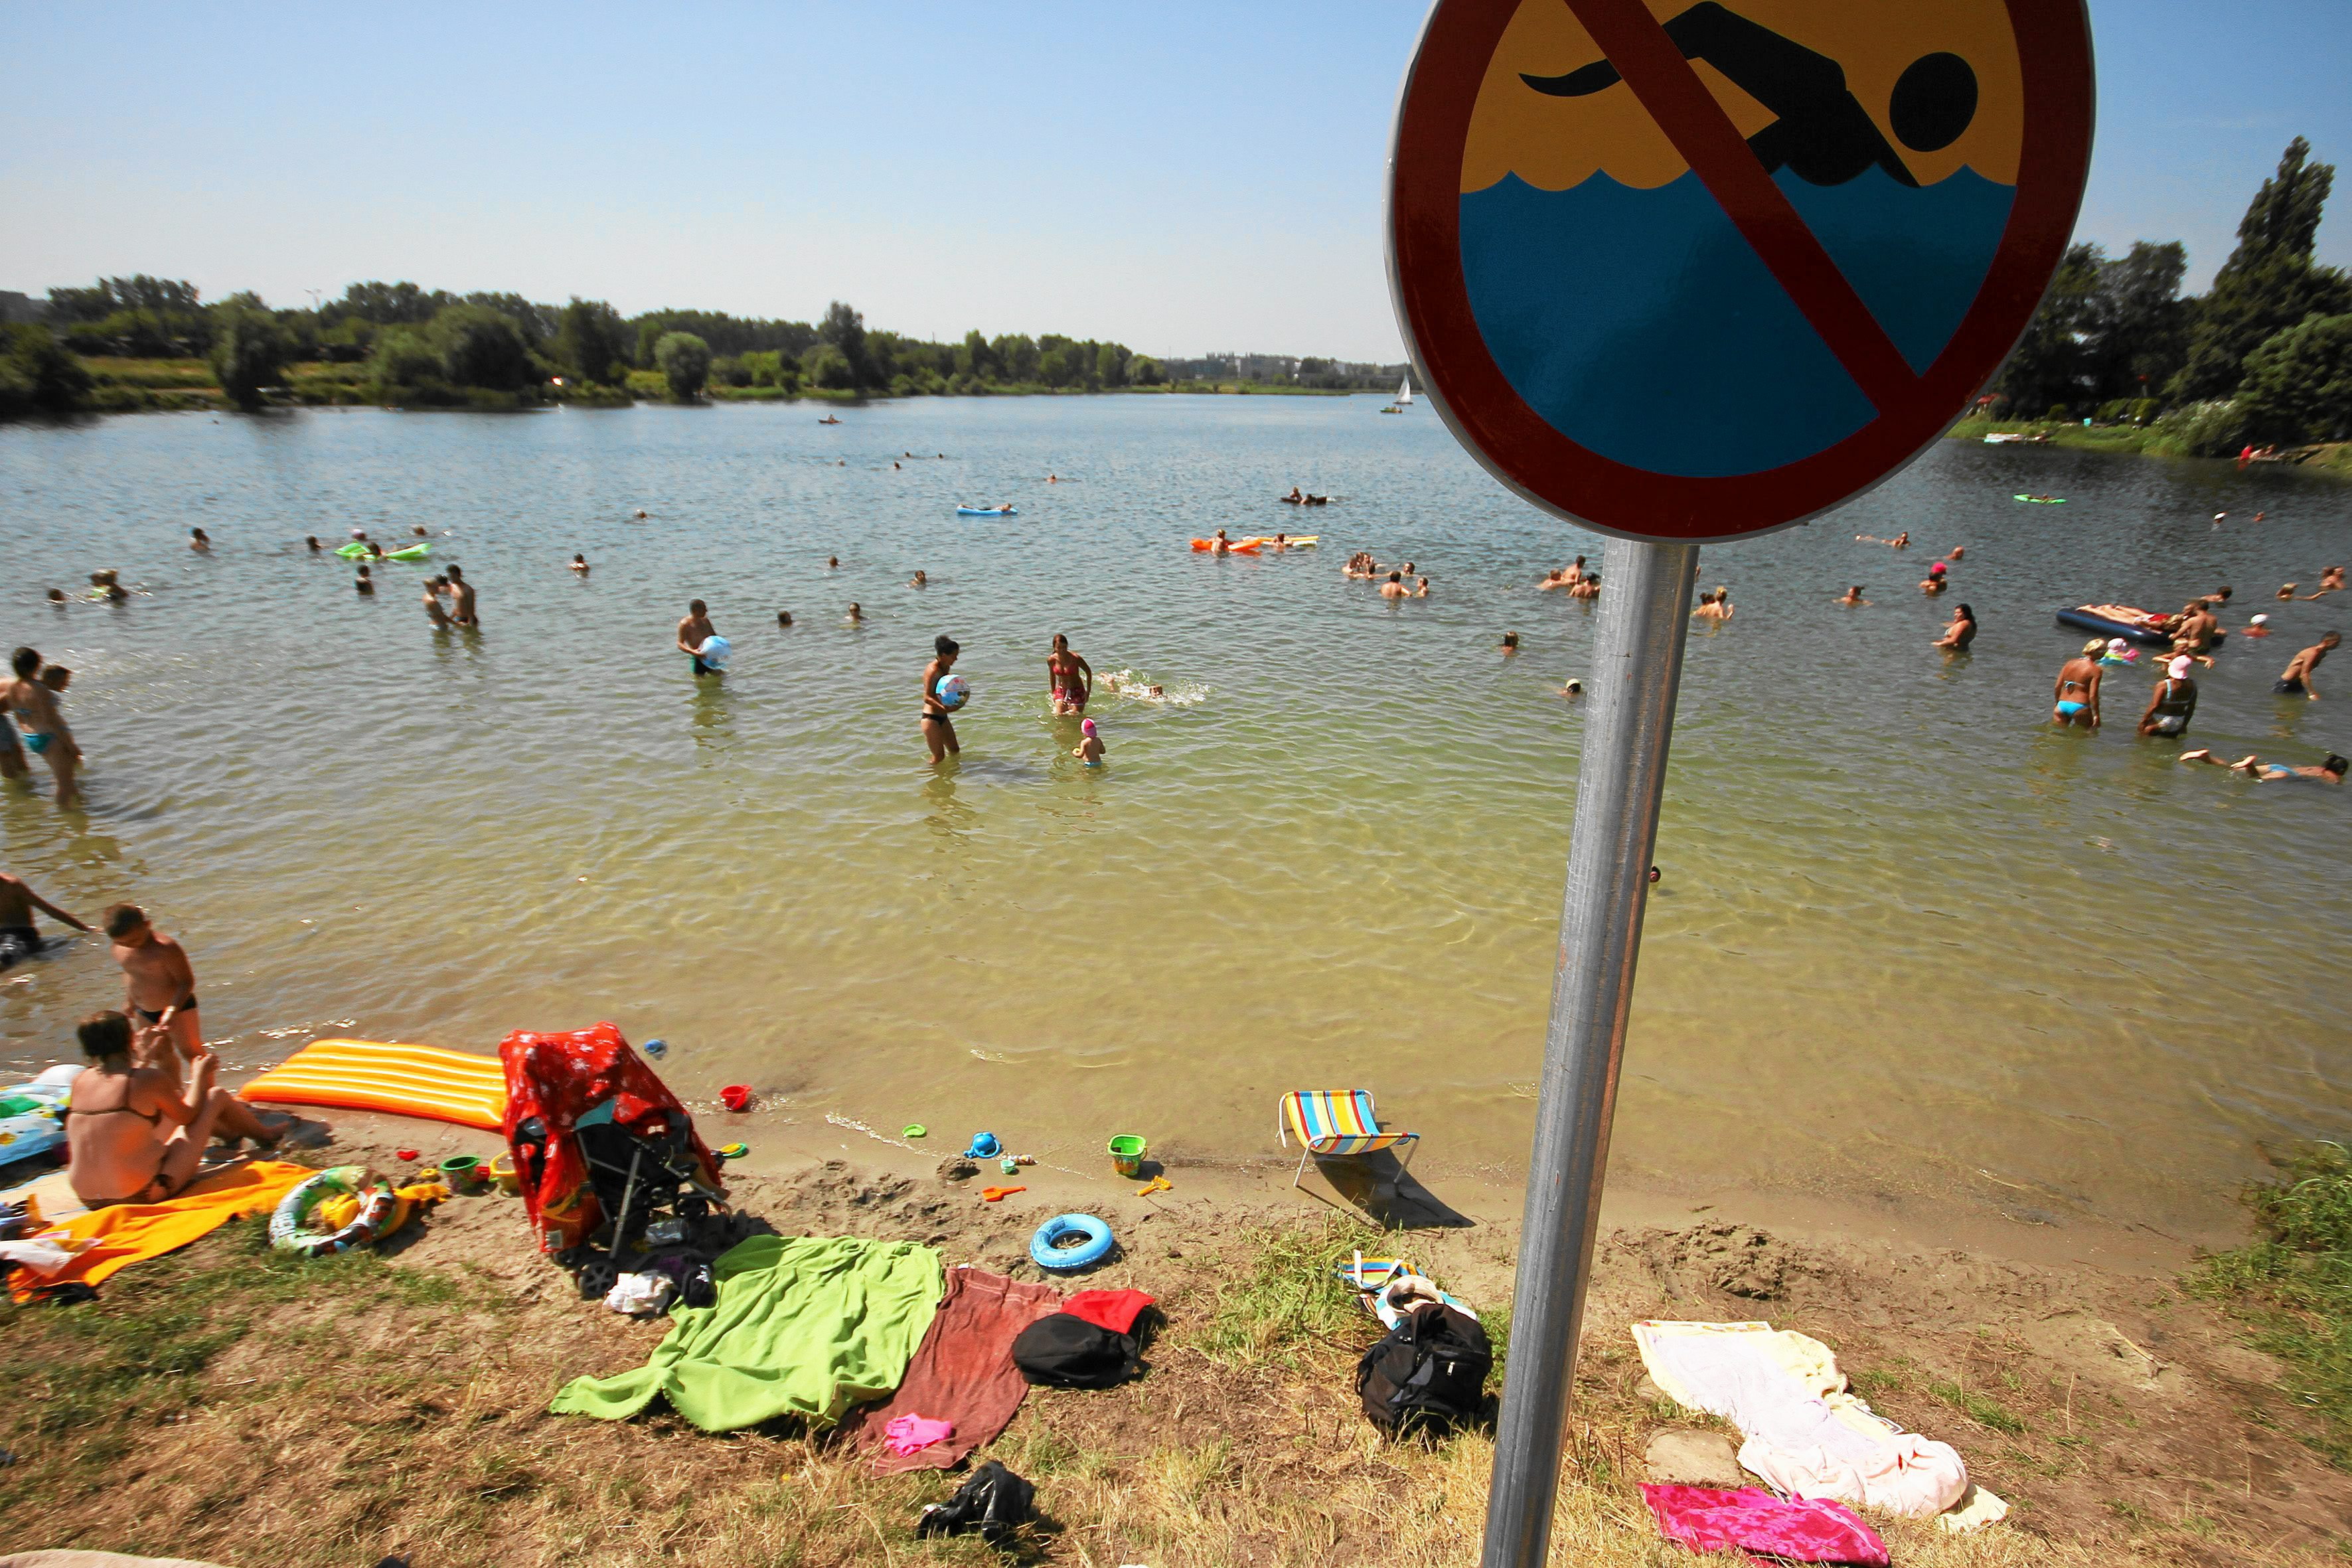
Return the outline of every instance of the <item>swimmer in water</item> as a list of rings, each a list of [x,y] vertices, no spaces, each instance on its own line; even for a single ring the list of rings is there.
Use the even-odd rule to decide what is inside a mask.
[[[417,537],[428,537],[428,531],[425,525],[412,525],[412,535]]]
[[[1957,563],[1962,560],[1965,551],[1965,546],[1955,546],[1947,558],[1948,561]]]
[[[452,618],[459,627],[478,630],[478,622],[476,612],[476,590],[465,579],[461,568],[454,564],[446,569],[444,575],[453,599]]]
[[[715,668],[705,664],[698,652],[717,633],[708,616],[706,603],[699,598],[690,601],[688,614],[677,625],[677,648],[690,655],[692,675],[698,677],[719,673]]]
[[[1855,584],[1835,601],[1842,605],[1856,607],[1866,607],[1872,603],[1864,596],[1863,585]]]
[[[941,763],[948,755],[960,754],[960,746],[950,710],[939,697],[937,688],[949,676],[960,653],[960,645],[943,634],[935,638],[935,657],[927,666],[922,679],[920,727],[934,767]]]
[[[583,554],[576,552],[570,564],[570,570],[584,576],[591,571],[591,566],[585,560]]]
[[[210,551],[211,542],[205,530],[199,527],[190,529],[190,550],[201,552]]]
[[[2104,673],[2097,660],[2106,646],[2104,639],[2095,638],[2085,645],[2082,652],[2063,665],[2055,680],[2053,721],[2060,726],[2095,729],[2100,725],[2099,695]]]
[[[927,586],[927,574],[923,570],[918,569],[914,574],[908,585],[914,588],[923,588]]]
[[[2252,617],[2248,626],[2241,631],[2241,636],[2248,637],[2265,637],[2272,635],[2268,623],[2269,618],[2267,615],[2257,614]]]
[[[1597,573],[1589,572],[1568,589],[1570,598],[1580,600],[1591,600],[1599,598],[1601,588],[1601,575]]]
[[[53,606],[63,607],[67,605],[66,595],[61,589],[51,587],[47,591],[46,601]]]
[[[1082,714],[1092,695],[1094,674],[1088,662],[1071,650],[1066,635],[1055,634],[1046,663],[1050,710],[1058,715]]]
[[[356,593],[363,596],[373,596],[375,592],[375,585],[372,579],[370,567],[362,563],[357,568],[357,574],[353,584]]]
[[[1570,701],[1580,700],[1585,692],[1581,679],[1569,679],[1560,689],[1559,695]]]
[[[2137,726],[2137,734],[2144,736],[2177,737],[2185,733],[2195,710],[2199,694],[2195,682],[2188,677],[2192,662],[2183,655],[2170,660],[2165,678],[2158,682]]]
[[[861,606],[857,602],[851,602],[845,618],[849,624],[862,624],[864,617]]]
[[[1424,575],[1417,578],[1417,585],[1412,596],[1423,599],[1428,598],[1430,592],[1429,579]]]
[[[1497,646],[1498,651],[1506,657],[1515,656],[1519,650],[1519,635],[1515,631],[1507,631]]]
[[[837,557],[829,555],[826,564],[828,570],[838,569],[839,563]]]
[[[790,611],[780,610],[777,614],[777,624],[780,629],[789,629],[794,625],[793,618]]]
[[[1918,587],[1922,594],[1927,596],[1937,596],[1947,591],[1949,584],[1946,578],[1944,563],[1938,561],[1931,565],[1928,575],[1919,583]]]
[[[322,550],[322,545],[316,535],[308,535],[305,542],[308,552],[311,553],[320,553]]]
[[[2326,593],[2343,591],[2346,586],[2346,568],[2340,564],[2323,568],[2320,592]]]
[[[2316,643],[2299,651],[2290,662],[2273,687],[2274,695],[2301,695],[2311,700],[2317,700],[2319,697],[2311,678],[2326,655],[2341,644],[2341,633],[2331,631],[2322,637]]]
[[[1390,600],[1396,600],[1410,596],[1410,591],[1402,585],[1401,571],[1391,571],[1379,591],[1381,597]]]
[[[1072,754],[1079,758],[1088,766],[1098,766],[1102,764],[1106,750],[1098,736],[1096,721],[1090,718],[1082,721],[1082,740]]]
[[[427,578],[424,584],[422,602],[433,628],[436,630],[448,630],[453,623],[441,597],[446,587],[446,578],[436,575]]]
[[[1978,630],[1978,623],[1969,604],[1962,603],[1955,605],[1953,616],[1943,635],[1931,645],[1936,647],[1963,653],[1969,651]]]
[[[2252,752],[2233,763],[2224,763],[2207,748],[2181,752],[2179,759],[2182,763],[2206,763],[2226,767],[2231,771],[2243,773],[2261,782],[2284,782],[2305,779],[2341,785],[2352,765],[2344,756],[2331,752],[2316,766],[2295,767],[2284,764],[2263,763]]]
[[[635,520],[642,521],[647,519],[648,513],[645,509],[636,509],[633,514]]]

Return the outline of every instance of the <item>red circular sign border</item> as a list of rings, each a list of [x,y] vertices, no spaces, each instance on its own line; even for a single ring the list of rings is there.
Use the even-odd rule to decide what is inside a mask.
[[[1663,475],[1616,462],[1570,441],[1527,405],[1493,361],[1471,310],[1461,263],[1459,231],[1462,155],[1472,110],[1496,47],[1520,0],[1436,0],[1405,79],[1394,123],[1388,195],[1389,273],[1398,321],[1430,400],[1463,443],[1499,480],[1544,510],[1608,534],[1664,542],[1715,542],[1756,536],[1807,521],[1885,479],[1933,445],[1993,374],[2029,322],[2071,240],[2090,156],[2095,103],[2090,30],[2084,0],[2005,0],[2019,50],[2026,111],[2016,194],[1999,251],[1961,325],[1919,382],[1922,405],[1949,412],[1877,418],[1853,436],[1798,462],[1757,473],[1712,479]],[[1758,520],[1726,526],[1726,517]]]

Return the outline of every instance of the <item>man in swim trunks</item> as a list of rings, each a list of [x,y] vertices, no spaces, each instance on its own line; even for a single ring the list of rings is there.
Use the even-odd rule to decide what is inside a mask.
[[[2176,656],[2169,663],[2166,677],[2158,683],[2148,706],[2137,726],[2137,734],[2177,737],[2185,734],[2198,701],[2198,687],[2188,676],[2192,663],[2187,656]]]
[[[77,917],[40,898],[20,878],[0,871],[0,970],[41,951],[43,941],[35,926],[35,910],[87,933],[91,928]]]
[[[960,754],[960,746],[948,709],[936,693],[938,686],[950,672],[960,652],[960,645],[943,634],[935,638],[935,658],[927,665],[922,682],[921,730],[934,766],[941,763],[948,755]]]
[[[175,1093],[181,1082],[180,1060],[193,1063],[208,1054],[203,1042],[193,968],[183,947],[173,939],[154,930],[140,906],[120,903],[104,912],[104,929],[113,943],[111,955],[126,974],[125,1012],[151,1027],[169,1023],[168,1032],[152,1040],[152,1063],[168,1073]]]
[[[2094,638],[2084,646],[2084,650],[2062,668],[2055,683],[2053,721],[2063,727],[2097,728],[2100,723],[2099,691],[2104,674],[2098,661],[2105,647],[2105,639]]]
[[[690,602],[688,615],[678,623],[677,630],[677,647],[690,655],[693,674],[698,677],[719,672],[705,664],[699,656],[699,649],[717,633],[708,616],[706,603],[698,598]]]
[[[23,746],[47,762],[57,783],[58,806],[72,807],[80,802],[76,778],[82,753],[62,717],[54,692],[37,679],[43,662],[37,649],[19,647],[11,658],[16,679],[0,689],[0,710],[11,714],[23,731]]]
[[[1070,649],[1066,635],[1056,634],[1053,638],[1047,664],[1049,698],[1053,712],[1058,715],[1082,715],[1090,699],[1095,677],[1088,662]]]
[[[1410,591],[1402,584],[1401,571],[1391,571],[1379,591],[1381,597],[1391,601],[1410,596]]]
[[[178,1194],[194,1178],[207,1143],[215,1137],[249,1138],[268,1149],[281,1136],[228,1091],[215,1085],[219,1058],[205,1057],[184,1089],[174,1074],[134,1059],[134,1031],[123,1014],[109,1011],[94,1015],[79,1026],[79,1037],[90,1064],[73,1079],[64,1117],[70,1157],[69,1178],[76,1194],[93,1208],[125,1203],[160,1203]]]
[[[453,620],[459,626],[469,629],[478,629],[476,604],[476,590],[464,577],[461,568],[453,564],[447,568],[445,574],[454,599]]]
[[[2317,700],[2319,696],[2310,678],[2327,654],[2341,644],[2341,633],[2332,631],[2320,637],[2319,642],[2298,651],[2273,687],[2275,695],[2302,695],[2310,700]]]

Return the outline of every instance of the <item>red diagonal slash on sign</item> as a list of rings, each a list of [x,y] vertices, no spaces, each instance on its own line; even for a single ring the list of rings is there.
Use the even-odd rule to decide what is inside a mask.
[[[1569,6],[1801,311],[1883,416],[1894,412],[1915,389],[1918,377],[1787,197],[1749,150],[1744,138],[1642,0],[1566,0]]]

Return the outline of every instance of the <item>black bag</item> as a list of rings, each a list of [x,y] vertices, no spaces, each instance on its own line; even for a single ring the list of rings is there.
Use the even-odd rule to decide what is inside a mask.
[[[1107,1388],[1125,1382],[1135,1373],[1138,1358],[1137,1341],[1130,1335],[1118,1333],[1064,1311],[1042,1318],[1023,1331],[1013,1343],[1013,1360],[1030,1384],[1062,1387]]]
[[[1356,1385],[1367,1417],[1391,1437],[1417,1427],[1441,1430],[1476,1419],[1483,1406],[1485,1380],[1494,1363],[1489,1341],[1477,1321],[1436,1302],[1420,1304],[1361,1358]]]
[[[919,1538],[937,1533],[961,1533],[977,1530],[989,1543],[1002,1546],[1013,1536],[1018,1526],[1034,1518],[1034,1486],[1009,1470],[1001,1461],[987,1461],[962,1484],[947,1503],[928,1505],[918,1521],[916,1533]]]

